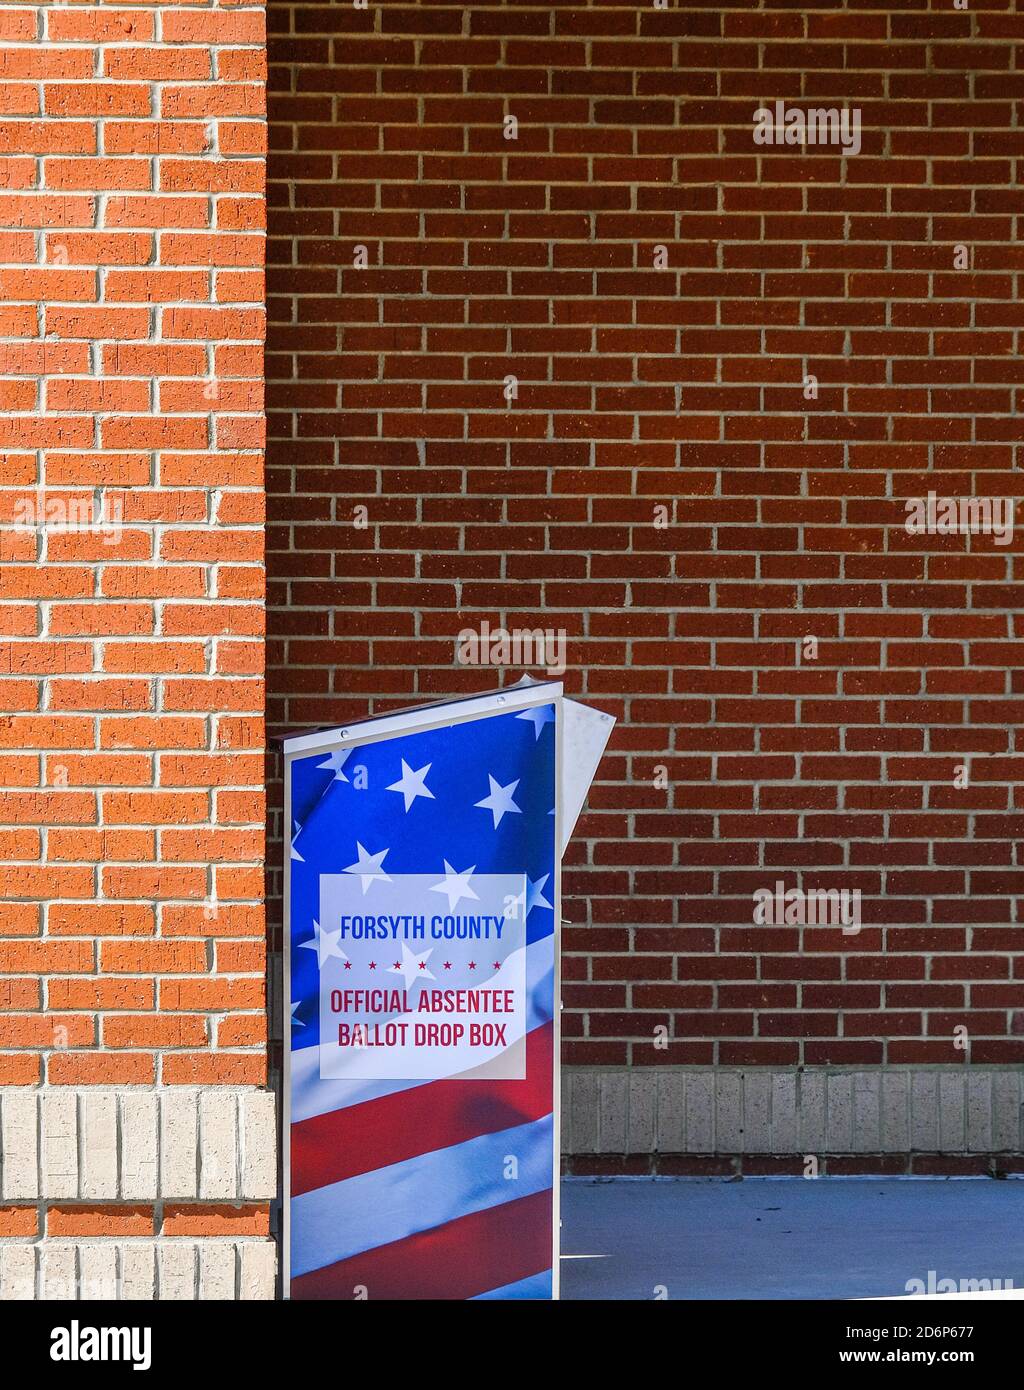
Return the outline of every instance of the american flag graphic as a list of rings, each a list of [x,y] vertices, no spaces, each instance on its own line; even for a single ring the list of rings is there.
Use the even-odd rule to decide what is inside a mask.
[[[553,1297],[555,1126],[554,1122],[556,934],[556,706],[552,701],[342,747],[338,743],[290,758],[289,966],[290,1062],[286,1240],[290,1297],[297,1299],[545,1299]]]

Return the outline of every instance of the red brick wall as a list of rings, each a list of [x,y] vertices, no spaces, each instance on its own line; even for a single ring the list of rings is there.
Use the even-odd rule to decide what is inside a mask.
[[[21,5],[0,9],[0,390],[0,912],[0,1086],[258,1085],[265,1077],[263,898],[263,577],[262,378],[264,215],[264,29],[262,9],[245,5]]]
[[[491,674],[454,666],[455,633],[480,621],[567,629],[568,688],[621,719],[568,860],[565,1057],[589,1064],[768,1064],[1009,1063],[1024,1057],[1024,966],[1017,915],[1021,821],[1014,798],[1016,727],[1022,716],[1016,553],[985,535],[908,537],[902,523],[909,496],[1019,494],[1020,196],[1015,189],[1024,23],[1007,0],[882,4],[370,4],[276,4],[271,8],[269,702],[275,724],[301,726],[492,683]],[[754,146],[753,109],[776,101],[861,108],[864,149],[855,156]],[[788,886],[861,889],[864,929],[753,926],[751,893],[781,879]],[[971,758],[970,787],[955,788],[956,766]],[[520,382],[511,408],[501,395],[509,373]],[[798,644],[814,636],[817,659],[799,659]],[[954,1046],[955,1026],[969,1029],[969,1054]],[[518,139],[503,138],[505,116],[518,118]]]

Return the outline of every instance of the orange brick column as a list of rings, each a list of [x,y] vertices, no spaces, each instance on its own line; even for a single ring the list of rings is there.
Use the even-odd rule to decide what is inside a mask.
[[[241,4],[13,5],[0,12],[0,641],[0,1298],[117,1293],[134,1297],[267,1296],[274,1286],[268,1203],[275,1189],[273,1101],[267,1092],[263,883],[263,506],[264,16],[260,6]]]

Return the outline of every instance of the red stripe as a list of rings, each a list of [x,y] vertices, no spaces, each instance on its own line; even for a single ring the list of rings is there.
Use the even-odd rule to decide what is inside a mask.
[[[371,1300],[464,1300],[551,1269],[553,1256],[552,1193],[551,1189],[474,1213],[399,1241],[380,1246],[291,1280],[291,1297],[296,1300],[353,1299],[361,1288]]]
[[[323,1114],[291,1126],[291,1196],[295,1196],[345,1179],[546,1116],[553,1110],[553,1026],[550,1022],[526,1035],[526,1078],[512,1081],[438,1081]]]

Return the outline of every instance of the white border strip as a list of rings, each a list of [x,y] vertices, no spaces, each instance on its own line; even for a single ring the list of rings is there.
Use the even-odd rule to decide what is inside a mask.
[[[562,682],[544,682],[514,687],[486,695],[427,705],[408,710],[378,715],[343,726],[286,737],[282,742],[286,756],[298,756],[317,751],[353,746],[409,732],[448,725],[489,714],[519,710],[560,699],[563,693]]]

